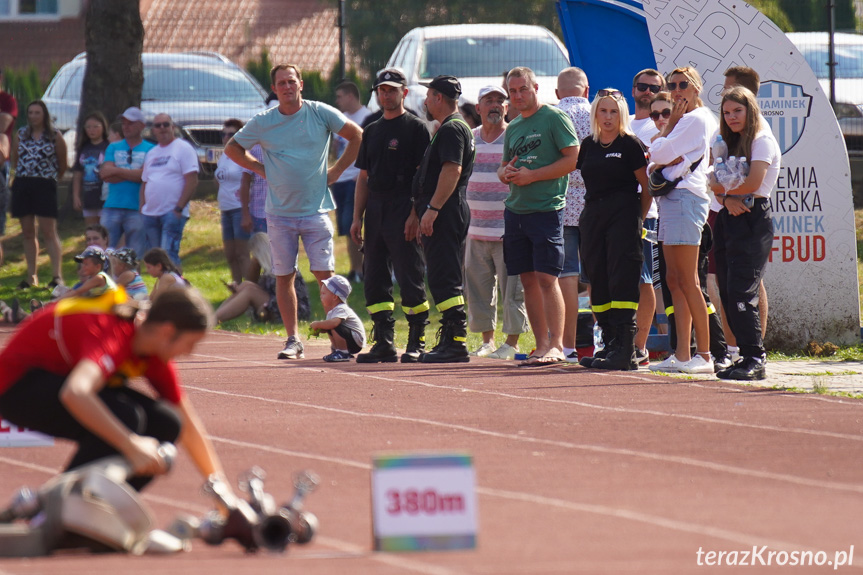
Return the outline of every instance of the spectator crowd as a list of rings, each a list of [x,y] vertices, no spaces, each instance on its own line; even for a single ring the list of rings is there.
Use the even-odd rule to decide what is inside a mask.
[[[477,94],[464,95],[458,78],[443,74],[428,82],[422,119],[404,107],[408,84],[402,70],[387,67],[377,75],[371,89],[381,111],[374,115],[362,104],[358,85],[345,81],[336,88],[336,107],[303,98],[303,74],[297,66],[281,63],[270,71],[275,104],[252,118],[226,118],[222,129],[223,153],[215,169],[224,253],[230,270],[229,297],[215,314],[220,322],[252,310],[257,319],[281,319],[288,334],[279,359],[302,359],[305,352],[298,321],[309,319],[306,289],[297,267],[301,242],[328,316],[311,323],[312,331],[328,335],[332,348],[325,361],[459,363],[478,357],[518,360],[520,368],[577,362],[591,369],[634,370],[651,364],[646,342],[658,310],[666,315],[672,354],[649,369],[748,380],[764,378],[767,298],[762,281],[773,237],[769,197],[778,175],[781,153],[756,103],[760,78],[750,67],[729,68],[719,110],[709,109],[701,99],[702,79],[695,67],[680,67],[665,76],[652,68],[635,72],[631,88],[590,87],[587,74],[575,66],[559,72],[556,106],[539,101],[535,72],[522,66],[508,71],[502,84],[483,86]],[[27,271],[18,288],[38,286],[39,231],[50,259],[52,297],[101,297],[121,290],[136,299],[153,299],[189,285],[182,272],[181,245],[198,179],[198,159],[191,145],[179,137],[169,114],[157,113],[150,123],[152,141],[143,137],[148,122],[140,108],[130,107],[111,124],[99,111],[86,115],[71,165],[73,204],[87,222],[86,248],[79,256],[79,282],[67,288],[61,273],[57,183],[66,170],[66,144],[42,100],[27,104],[25,126],[11,129],[19,107],[0,91],[0,238],[5,231],[6,209],[21,225]],[[368,349],[359,317],[346,303],[353,286],[361,284],[373,328]],[[395,345],[395,283],[408,327],[407,346],[400,355]],[[587,300],[595,334],[592,354],[579,349],[579,318],[587,313]],[[345,236],[350,267],[346,277],[335,275],[335,235]],[[426,347],[425,334],[432,304],[441,314],[435,345]],[[0,305],[5,321],[18,322],[27,314],[17,305]],[[141,266],[158,281],[149,295],[140,274]],[[531,330],[536,349],[519,349],[520,337]],[[481,345],[469,351],[467,331],[481,334]],[[458,104],[466,96],[477,101],[468,109]],[[636,106],[630,115],[628,94]]]

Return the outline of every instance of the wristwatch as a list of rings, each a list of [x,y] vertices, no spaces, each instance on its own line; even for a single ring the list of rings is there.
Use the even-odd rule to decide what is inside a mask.
[[[430,203],[427,205],[427,209],[437,212],[440,212],[440,209],[435,207],[433,207]]]

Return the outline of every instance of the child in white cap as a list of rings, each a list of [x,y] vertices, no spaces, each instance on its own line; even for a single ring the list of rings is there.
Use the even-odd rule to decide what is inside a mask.
[[[332,352],[322,358],[327,362],[345,362],[353,358],[353,354],[358,353],[365,344],[365,332],[363,324],[357,315],[346,303],[352,289],[349,281],[341,275],[335,275],[322,281],[320,293],[320,298],[327,315],[325,320],[310,322],[310,328],[313,333],[327,332],[331,343]]]

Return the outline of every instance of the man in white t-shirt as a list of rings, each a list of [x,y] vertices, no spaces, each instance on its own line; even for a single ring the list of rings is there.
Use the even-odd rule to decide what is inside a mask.
[[[639,302],[636,319],[637,331],[635,339],[637,360],[640,366],[649,365],[649,356],[646,345],[658,301],[662,304],[661,291],[657,294],[654,284],[654,278],[658,281],[657,248],[656,244],[643,239],[644,259],[640,288]],[[651,104],[656,94],[665,89],[665,79],[656,69],[646,69],[637,73],[633,79],[632,96],[635,103],[635,114],[630,117],[630,127],[645,146],[649,148],[653,137],[659,132],[650,116]],[[643,222],[643,228],[656,232],[658,228],[658,209],[654,200]]]
[[[173,122],[169,115],[163,113],[155,116],[152,127],[152,131],[158,145],[149,152],[144,162],[140,192],[140,203],[148,248],[159,247],[165,249],[174,263],[180,267],[179,249],[184,228],[189,216],[189,203],[198,183],[198,160],[194,148],[186,141],[175,137]]]
[[[330,187],[336,204],[336,222],[338,235],[347,237],[347,250],[350,260],[350,271],[346,276],[348,280],[356,283],[362,280],[363,258],[358,245],[351,240],[350,233],[353,218],[355,189],[360,170],[352,163]],[[365,119],[372,114],[370,110],[361,103],[359,90],[356,84],[347,80],[336,87],[336,107],[357,125],[362,125]],[[348,141],[340,136],[334,135],[333,140],[336,151],[336,157],[340,157],[346,150]]]

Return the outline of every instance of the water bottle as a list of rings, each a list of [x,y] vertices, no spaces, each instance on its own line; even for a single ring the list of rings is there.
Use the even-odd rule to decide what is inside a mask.
[[[604,346],[602,338],[602,330],[598,323],[595,323],[593,329],[593,337],[594,351],[594,355],[599,351],[603,349]]]
[[[746,157],[740,157],[738,161],[738,170],[741,178],[745,179],[749,174],[750,167]]]
[[[720,134],[717,134],[716,138],[711,148],[714,160],[715,161],[721,159],[725,160],[728,156],[728,147],[726,143]]]
[[[733,177],[738,174],[738,160],[736,156],[729,156],[726,162],[726,167],[728,168],[729,174]]]
[[[729,172],[727,164],[722,158],[716,158],[714,165],[714,175],[718,183],[724,186],[729,179]]]
[[[658,243],[658,235],[656,230],[652,230],[647,228],[643,228],[642,235],[642,239],[654,244]]]

